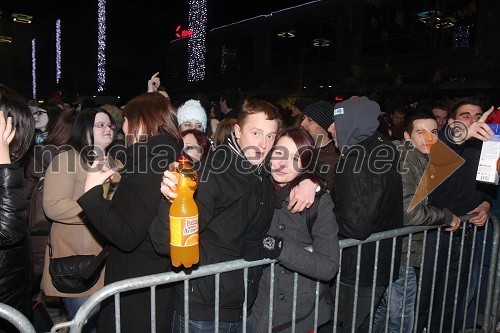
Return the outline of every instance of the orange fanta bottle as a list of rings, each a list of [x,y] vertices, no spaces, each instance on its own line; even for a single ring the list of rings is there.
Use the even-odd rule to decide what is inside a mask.
[[[173,266],[177,267],[183,265],[188,268],[199,262],[199,236],[198,213],[197,205],[193,197],[195,191],[197,187],[197,174],[191,162],[186,157],[182,156],[178,159],[179,165],[175,171],[178,179],[177,198],[174,199],[169,211],[170,221],[170,241],[171,259]]]

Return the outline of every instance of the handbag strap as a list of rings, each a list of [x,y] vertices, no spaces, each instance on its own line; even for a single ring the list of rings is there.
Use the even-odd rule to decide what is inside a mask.
[[[94,259],[85,269],[80,272],[81,276],[86,279],[89,279],[92,275],[104,261],[106,258],[108,253],[106,245]]]
[[[50,230],[49,233],[47,243],[49,250],[49,258],[52,258],[52,247],[50,239]]]

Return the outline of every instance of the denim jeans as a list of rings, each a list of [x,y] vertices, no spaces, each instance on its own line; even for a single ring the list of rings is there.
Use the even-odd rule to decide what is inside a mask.
[[[215,321],[198,321],[190,319],[189,322],[189,333],[208,333],[215,332]],[[219,333],[239,333],[243,332],[243,322],[223,322],[219,321]],[[174,311],[173,320],[173,325],[172,333],[184,333],[184,317]],[[247,317],[246,328],[247,328],[246,332],[253,332],[250,316]]]
[[[90,296],[86,296],[82,297],[76,297],[72,298],[70,297],[66,297],[62,299],[65,307],[68,314],[68,318],[69,320],[73,319],[77,312],[81,306]],[[90,313],[88,317],[87,323],[86,323],[82,332],[89,333],[95,333],[99,310],[100,310],[100,304],[98,304]]]
[[[391,333],[395,333],[399,332],[408,333],[412,332],[414,321],[414,315],[415,301],[417,289],[417,284],[415,270],[413,267],[409,267],[407,272],[406,266],[401,266],[398,279],[392,285],[390,299],[389,296],[389,287],[385,292],[376,311],[373,322],[373,333],[378,333],[385,332],[386,315],[388,310],[388,328],[387,332]],[[408,274],[406,288],[405,285],[406,272]],[[406,299],[403,305],[405,289],[406,291]]]

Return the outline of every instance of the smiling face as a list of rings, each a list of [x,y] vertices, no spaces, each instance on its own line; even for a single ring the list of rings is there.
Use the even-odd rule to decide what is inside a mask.
[[[93,131],[94,141],[94,145],[99,147],[104,150],[113,142],[114,136],[114,126],[111,121],[108,115],[102,112],[98,112],[95,117]]]
[[[404,136],[406,141],[410,141],[414,147],[424,154],[429,154],[432,145],[436,143],[437,139],[438,129],[437,121],[433,119],[418,119],[413,121],[413,129],[411,133],[404,131]]]
[[[300,173],[302,169],[302,165],[301,164],[297,146],[293,140],[289,137],[284,136],[278,140],[272,152],[270,161],[271,165],[271,174],[275,182],[280,186],[284,186],[294,180]]]
[[[245,156],[253,165],[258,165],[262,163],[267,154],[268,154],[274,143],[279,124],[278,120],[269,120],[265,113],[255,113],[247,116],[243,125],[239,126],[237,123],[234,128],[235,136],[239,145]]]

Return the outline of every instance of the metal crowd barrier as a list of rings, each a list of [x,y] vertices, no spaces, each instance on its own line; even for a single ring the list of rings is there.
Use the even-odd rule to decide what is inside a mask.
[[[202,266],[188,275],[183,272],[179,273],[170,272],[124,280],[106,286],[92,295],[80,308],[73,320],[57,324],[50,331],[55,332],[63,328],[70,328],[71,333],[80,333],[92,309],[104,300],[114,296],[116,332],[120,332],[120,293],[143,288],[150,288],[151,294],[151,331],[156,332],[155,295],[156,286],[180,281],[184,281],[184,297],[188,300],[189,280],[211,275],[215,275],[215,327],[218,327],[219,288],[220,274],[231,271],[244,270],[245,288],[247,288],[246,279],[248,272],[248,268],[258,266],[270,264],[273,272],[275,260],[264,260],[249,262],[242,260],[234,260],[234,261]],[[499,247],[500,229],[498,220],[492,215],[490,221],[485,229],[485,234],[493,233],[493,239],[491,247],[486,250],[486,235],[483,244],[480,263],[482,268],[486,251],[490,251],[491,256],[490,269],[486,272],[481,269],[479,279],[478,290],[480,290],[483,274],[488,274],[488,281],[485,305],[483,314],[478,313],[479,302],[475,304],[474,325],[479,323],[483,326],[479,329],[465,330],[464,326],[451,328],[456,332],[480,332],[489,333],[494,332],[499,318],[500,278],[500,256],[498,256]],[[341,240],[340,245],[341,250],[356,246],[360,248],[364,244],[376,242],[376,253],[378,254],[380,240],[392,239],[392,259],[394,263],[396,243],[398,237],[409,235],[410,243],[412,234],[423,233],[425,243],[429,231],[442,228],[417,226],[419,227],[409,227],[377,233],[370,236],[367,240],[361,241],[351,239]],[[247,331],[245,323],[247,315],[246,311],[247,295],[245,290],[245,302],[243,306],[243,332]],[[335,297],[339,295],[339,283],[342,272],[341,269],[336,277],[336,287],[333,291]],[[376,306],[372,295],[370,321],[370,332],[372,329],[372,322]],[[317,331],[318,307],[318,292],[316,292],[315,321],[314,333]],[[272,315],[273,285],[273,276],[271,275],[270,293],[269,297],[271,304],[269,311]],[[471,275],[469,271],[468,276],[459,276],[468,280],[466,296],[468,295],[471,281]],[[292,322],[291,332],[295,332],[295,306],[291,316]],[[472,227],[474,239],[472,243],[473,251],[476,245],[476,235],[477,227]],[[358,259],[357,276],[359,277],[361,251],[358,250]],[[333,324],[331,329],[326,327],[327,332],[337,333],[337,328]],[[188,304],[184,304],[184,317],[188,319]],[[419,285],[416,298],[417,305],[422,293]],[[459,306],[455,297],[453,319]],[[353,324],[356,316],[356,299],[353,308]],[[297,286],[294,285],[294,304],[296,304]],[[339,309],[338,296],[334,301],[335,309]],[[377,270],[377,259],[375,259],[375,274]],[[357,295],[358,285],[356,281],[355,294]],[[184,331],[188,332],[187,319]],[[334,323],[338,315],[335,310],[334,317]],[[439,331],[444,329],[441,317],[441,327]],[[427,333],[436,333],[435,331],[431,332],[427,326]],[[472,256],[468,266],[472,267]],[[436,274],[436,266],[434,266],[434,279]],[[21,332],[33,332],[29,330],[21,330]],[[392,282],[388,288],[390,294]],[[432,316],[432,307],[428,316]],[[273,331],[270,323],[269,332]],[[320,288],[318,281],[316,291]],[[463,245],[464,231],[461,240]],[[420,277],[418,285],[422,282]],[[434,288],[435,279],[432,283]],[[456,233],[460,233],[459,229]]]
[[[36,333],[35,329],[29,320],[20,312],[14,308],[6,304],[0,303],[0,318],[6,319],[9,322],[22,333]]]

